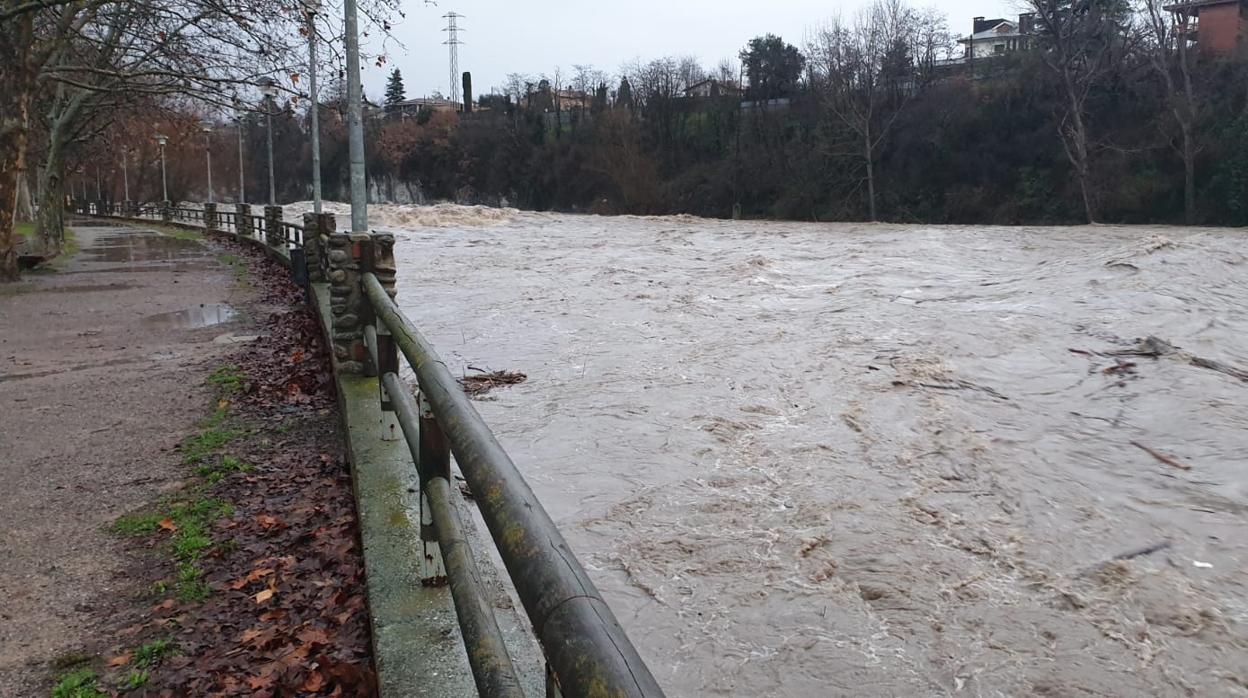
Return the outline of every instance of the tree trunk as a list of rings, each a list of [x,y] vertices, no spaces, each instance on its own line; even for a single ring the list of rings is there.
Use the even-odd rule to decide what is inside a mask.
[[[50,157],[40,179],[39,193],[40,203],[36,223],[37,234],[43,246],[44,252],[48,254],[59,254],[64,243],[64,207],[65,203],[63,166],[58,155],[57,161],[53,167]]]
[[[0,125],[0,217],[0,283],[21,280],[17,264],[16,241],[14,214],[17,203],[17,182],[23,175],[25,167],[24,159],[27,137],[27,126],[23,119],[28,103],[28,95],[15,95],[17,118],[7,117]],[[12,123],[19,120],[23,123]]]
[[[18,181],[26,172],[26,154],[29,131],[29,105],[34,86],[34,73],[31,57],[33,46],[33,13],[26,12],[6,21],[6,26],[0,28],[0,62],[4,63],[0,71],[0,282],[20,280],[17,258],[14,213],[17,206]]]
[[[877,222],[878,219],[877,214],[875,184],[873,156],[873,149],[871,145],[871,134],[869,124],[864,130],[864,155],[866,163],[866,173],[868,193],[869,218],[871,222]]]
[[[29,182],[29,177],[25,176],[19,176],[17,183],[17,203],[14,215],[14,219],[16,223],[32,222],[35,216],[35,212]]]
[[[1187,225],[1194,225],[1196,220],[1195,173],[1195,148],[1190,127],[1185,122],[1181,126],[1183,145],[1182,156],[1184,167],[1184,203],[1185,221]]]
[[[1067,76],[1067,93],[1069,101],[1069,117],[1071,124],[1062,137],[1068,139],[1066,152],[1078,176],[1087,222],[1091,224],[1098,222],[1091,185],[1090,159],[1088,151],[1088,140],[1082,107],[1083,103],[1077,96],[1076,90]]]

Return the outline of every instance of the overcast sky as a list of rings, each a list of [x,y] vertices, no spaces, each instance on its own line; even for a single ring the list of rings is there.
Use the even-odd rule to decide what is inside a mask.
[[[460,71],[472,71],[475,93],[482,94],[503,85],[506,73],[549,74],[559,65],[568,73],[573,64],[589,64],[613,74],[618,72],[621,64],[634,58],[650,59],[670,55],[696,54],[709,69],[725,58],[733,58],[751,37],[770,32],[778,34],[790,43],[801,46],[805,32],[836,13],[850,17],[866,0],[834,2],[809,0],[507,0],[438,0],[438,6],[426,5],[420,0],[402,0],[406,18],[397,22],[393,34],[404,46],[392,44],[386,49],[389,62],[383,70],[371,66],[365,73],[365,93],[371,98],[380,98],[389,69],[397,67],[402,71],[408,98],[428,95],[434,90],[448,93],[449,70],[443,15],[452,10],[465,16],[461,21]],[[1006,17],[1019,13],[1020,0],[913,0],[916,7],[932,6],[944,12],[954,33],[968,34],[973,16]],[[375,43],[368,48],[374,52],[380,47]]]

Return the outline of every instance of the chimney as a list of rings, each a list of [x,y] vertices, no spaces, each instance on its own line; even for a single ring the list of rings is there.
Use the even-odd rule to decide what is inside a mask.
[[[1028,12],[1019,15],[1018,29],[1019,33],[1024,35],[1034,33],[1034,13]]]

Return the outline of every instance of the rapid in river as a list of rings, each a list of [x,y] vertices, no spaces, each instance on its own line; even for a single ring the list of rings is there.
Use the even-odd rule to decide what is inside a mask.
[[[528,381],[488,393],[476,404],[564,532],[669,695],[809,696],[1248,695],[1248,258],[1243,231],[1164,227],[959,227],[716,221],[685,217],[593,217],[446,206],[373,208],[374,225],[397,235],[399,302],[458,375],[479,369],[523,371]]]

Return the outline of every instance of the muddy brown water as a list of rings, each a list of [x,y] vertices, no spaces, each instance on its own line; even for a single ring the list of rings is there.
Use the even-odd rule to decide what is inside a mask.
[[[1170,228],[1003,228],[725,222],[685,218],[609,218],[512,213],[473,224],[469,214],[440,227],[398,229],[399,301],[457,373],[472,367],[525,371],[529,382],[494,393],[478,406],[548,508],[670,695],[812,696],[837,695],[1248,695],[1248,411],[1248,383],[1191,362],[1194,356],[1248,369],[1248,258],[1241,231]],[[1182,351],[1155,358],[1108,353],[1133,350],[1148,335],[1164,339]]]

